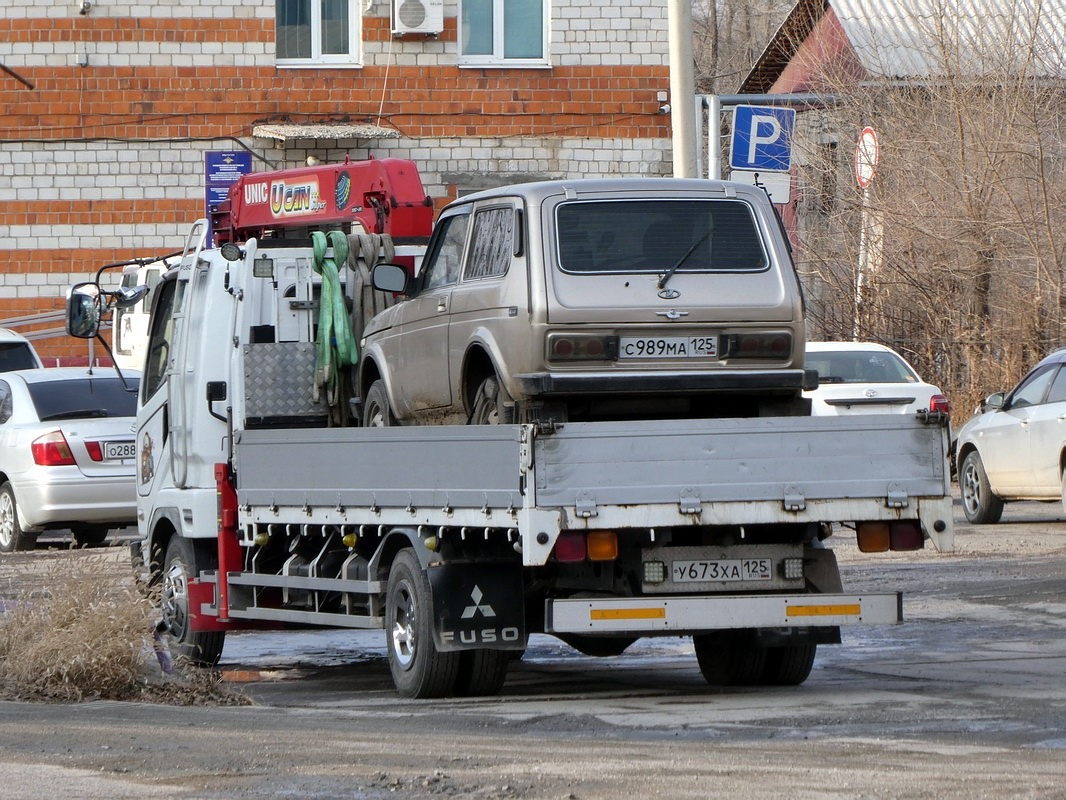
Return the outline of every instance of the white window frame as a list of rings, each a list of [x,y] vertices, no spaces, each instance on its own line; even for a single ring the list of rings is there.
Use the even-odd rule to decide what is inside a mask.
[[[541,0],[542,8],[542,30],[541,34],[542,54],[541,58],[504,58],[504,0],[493,0],[493,54],[466,55],[462,51],[463,0],[460,0],[458,22],[459,27],[458,56],[458,67],[495,67],[508,68],[541,67],[550,66],[549,55],[549,40],[551,5],[551,0]]]
[[[362,30],[363,0],[348,0],[349,12],[348,18],[349,28],[348,34],[349,54],[322,54],[322,25],[321,0],[305,0],[310,4],[311,58],[282,58],[275,54],[275,65],[281,68],[301,68],[320,67],[324,65],[343,67],[362,67]],[[278,36],[275,32],[275,42]]]

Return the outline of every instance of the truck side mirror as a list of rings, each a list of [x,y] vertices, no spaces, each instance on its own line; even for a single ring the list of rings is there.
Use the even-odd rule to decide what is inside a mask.
[[[393,264],[379,264],[372,271],[372,284],[375,289],[395,294],[406,294],[408,290],[408,273],[403,267]]]
[[[68,293],[66,315],[66,332],[72,337],[84,339],[92,339],[98,335],[102,313],[102,293],[98,284],[91,282],[84,282],[73,285]]]

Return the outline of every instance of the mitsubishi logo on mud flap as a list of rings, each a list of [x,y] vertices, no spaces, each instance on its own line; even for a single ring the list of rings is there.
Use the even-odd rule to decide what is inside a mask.
[[[465,607],[461,617],[464,619],[470,619],[476,616],[479,611],[485,618],[495,617],[496,614],[492,606],[487,603],[482,603],[483,594],[476,584],[471,594],[473,604]]]

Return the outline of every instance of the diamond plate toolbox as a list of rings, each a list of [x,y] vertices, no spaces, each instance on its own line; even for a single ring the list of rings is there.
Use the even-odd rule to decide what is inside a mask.
[[[245,345],[245,414],[247,420],[258,420],[326,415],[328,411],[324,403],[313,401],[312,395],[316,353],[316,344],[311,342],[284,342]]]

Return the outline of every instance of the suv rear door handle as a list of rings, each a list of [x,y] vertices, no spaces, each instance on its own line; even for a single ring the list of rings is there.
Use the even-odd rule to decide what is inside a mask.
[[[438,300],[437,312],[447,312],[447,299],[443,297]]]

